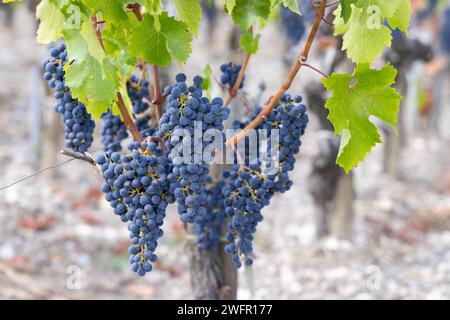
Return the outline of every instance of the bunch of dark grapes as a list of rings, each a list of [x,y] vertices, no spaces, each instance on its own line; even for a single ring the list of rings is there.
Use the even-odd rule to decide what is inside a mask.
[[[120,143],[129,136],[125,125],[121,119],[119,115],[114,116],[111,109],[104,113],[101,117],[103,121],[101,132],[101,140],[103,147],[106,152],[120,152],[122,148]]]
[[[153,136],[156,132],[155,128],[150,124],[152,119],[150,114],[151,110],[150,105],[147,101],[151,101],[151,97],[149,89],[149,82],[145,79],[140,79],[134,75],[127,81],[127,88],[128,94],[132,102],[133,110],[133,116],[135,120],[135,123],[141,133],[143,137]]]
[[[261,210],[268,205],[272,196],[277,192],[284,192],[290,189],[292,182],[289,178],[289,171],[293,170],[295,162],[295,156],[299,151],[301,144],[300,138],[304,134],[308,121],[306,113],[306,107],[301,103],[302,99],[300,96],[292,97],[285,93],[272,111],[270,115],[257,129],[266,129],[268,139],[266,144],[262,143],[264,136],[258,135],[258,154],[256,159],[249,154],[249,144],[245,143],[245,151],[241,155],[244,159],[244,163],[235,164],[231,170],[224,172],[224,178],[228,179],[227,184],[222,190],[225,200],[225,216],[231,218],[227,225],[228,231],[226,237],[229,242],[224,251],[231,254],[234,265],[238,268],[244,263],[248,265],[252,265],[253,238],[257,225],[263,218]],[[243,122],[235,121],[233,125],[235,129],[242,129],[263,110],[257,106],[249,120]],[[276,139],[271,130],[278,130],[278,139]],[[263,144],[268,150],[262,150]],[[234,152],[240,152],[239,148]]]
[[[220,242],[221,235],[224,221],[226,217],[225,210],[225,198],[221,190],[225,187],[225,180],[214,181],[208,176],[206,183],[207,204],[205,217],[201,219],[197,219],[194,226],[194,230],[196,235],[198,246],[200,250],[211,250],[216,248]]]
[[[220,80],[222,85],[227,86],[230,90],[234,86],[238,78],[240,71],[242,67],[240,64],[234,65],[230,62],[221,65],[220,69],[222,73]],[[240,84],[239,89],[243,88],[244,84],[245,74]]]
[[[252,255],[253,251],[253,236],[256,231],[256,225],[264,219],[261,213],[262,208],[268,205],[273,194],[274,185],[273,176],[266,175],[261,173],[259,164],[246,167],[239,165],[234,165],[232,169],[224,171],[224,178],[229,179],[228,185],[221,190],[225,199],[225,213],[230,219],[227,224],[228,230],[226,238],[229,243],[225,248],[225,252],[229,253],[232,257],[232,261],[236,268],[240,268],[243,262],[247,266],[252,265],[253,261]]]
[[[128,223],[128,227],[132,244],[129,248],[131,269],[141,276],[152,270],[152,263],[156,261],[157,257],[154,253],[158,244],[158,240],[163,234],[161,227],[165,218],[167,205],[174,202],[173,193],[171,186],[176,179],[171,172],[171,163],[163,154],[163,150],[153,142],[132,142],[128,148],[130,153],[122,156],[117,152],[109,153],[105,156],[98,156],[97,163],[101,166],[105,182],[102,188],[106,199],[114,209],[114,213],[120,216],[121,220]]]
[[[207,198],[205,185],[209,172],[208,165],[203,157],[203,153],[208,144],[203,138],[203,134],[209,129],[213,128],[223,132],[223,121],[229,117],[229,109],[223,107],[223,100],[215,97],[211,102],[206,97],[202,97],[201,85],[203,80],[200,76],[195,76],[193,80],[194,84],[189,87],[186,83],[186,76],[179,73],[176,77],[176,85],[165,87],[165,93],[167,100],[167,108],[160,120],[161,130],[157,135],[166,142],[166,151],[173,164],[173,174],[177,177],[178,187],[173,191],[178,203],[178,211],[183,222],[192,223],[197,219],[203,219],[206,215]]]
[[[91,116],[87,111],[83,103],[82,103],[72,96],[71,89],[65,83],[65,74],[64,67],[68,61],[66,45],[62,43],[59,47],[51,49],[50,53],[51,57],[43,64],[45,69],[44,78],[48,83],[50,87],[55,89],[55,97],[57,101],[54,109],[61,114],[65,128],[65,147],[81,153],[86,152],[93,142],[93,132],[95,127],[95,123]]]
[[[290,179],[288,173],[294,169],[295,159],[295,155],[299,152],[301,144],[301,138],[305,132],[309,120],[306,111],[306,106],[302,103],[302,96],[293,97],[285,93],[271,113],[267,120],[263,123],[261,127],[268,130],[279,129],[279,141],[278,146],[273,146],[276,151],[268,156],[273,157],[278,164],[278,172],[276,176],[276,191],[283,193],[290,189],[293,183]]]

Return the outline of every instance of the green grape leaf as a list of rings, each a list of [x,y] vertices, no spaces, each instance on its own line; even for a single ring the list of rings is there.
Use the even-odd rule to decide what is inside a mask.
[[[342,49],[347,51],[347,55],[356,63],[362,63],[366,62],[371,63],[379,56],[382,54],[384,46],[391,46],[391,32],[388,27],[381,23],[379,16],[373,14],[362,8],[353,7],[352,13],[349,21],[346,26],[340,25],[339,31],[347,29],[343,37],[344,38]]]
[[[401,96],[390,86],[394,83],[397,72],[391,65],[386,65],[380,70],[370,69],[369,64],[358,64],[353,75],[345,73],[339,74],[333,74],[327,78],[323,79],[323,84],[332,94],[325,106],[329,111],[328,118],[334,126],[335,134],[343,135],[337,160],[337,164],[344,168],[347,173],[364,159],[366,155],[377,143],[381,143],[381,137],[376,126],[369,120],[369,116],[374,116],[393,126],[396,124]]]
[[[174,0],[174,3],[181,21],[185,22],[187,26],[189,31],[196,36],[198,35],[198,30],[201,19],[201,12],[202,12],[199,0]]]
[[[66,82],[71,88],[73,96],[77,98],[86,105],[87,110],[95,119],[99,119],[100,115],[108,110],[111,106],[115,99],[119,84],[116,77],[117,71],[114,66],[108,59],[97,39],[90,21],[85,21],[81,26],[80,30],[73,29],[64,31],[64,35],[67,44],[68,56],[74,62],[66,65]]]
[[[167,12],[163,12],[159,18],[159,31],[155,27],[155,20],[153,16],[145,13],[143,21],[133,30],[129,45],[130,53],[136,57],[141,58],[150,63],[162,66],[167,66],[170,62],[172,57],[176,59],[179,63],[184,63],[188,59],[191,52],[192,35],[186,29],[186,25],[182,22],[176,20],[172,17],[168,16]]]
[[[271,0],[236,0],[236,2],[232,12],[232,17],[235,24],[239,26],[243,30],[247,30],[258,21],[259,18],[264,20],[268,18],[270,14],[271,10]]]
[[[212,86],[212,78],[211,80],[212,74],[212,69],[210,65],[208,64],[207,64],[200,73],[200,75],[203,79],[202,85],[201,86],[203,90],[206,94],[206,96],[209,96],[211,92]]]
[[[352,4],[354,4],[358,1],[356,0],[340,0],[340,9],[341,7],[340,16],[346,24],[350,18],[352,11]]]
[[[102,18],[106,20],[107,24],[122,21],[128,19],[128,15],[126,13],[124,9],[124,5],[123,1],[99,0],[84,0],[84,3],[92,9],[96,13],[101,12]]]
[[[246,31],[248,32],[243,33],[240,38],[240,44],[244,51],[248,54],[255,54],[258,50],[259,42],[261,35],[259,34],[254,35],[252,34],[254,33]]]
[[[410,23],[411,15],[410,16],[411,8],[411,2],[408,0],[398,0],[398,4],[395,12],[391,17],[387,17],[387,20],[391,28],[395,29],[397,28],[403,32],[407,32]]]
[[[226,12],[229,14],[231,14],[236,4],[236,0],[225,0],[225,4],[224,4]]]
[[[36,18],[40,20],[40,24],[37,33],[37,42],[40,44],[47,44],[57,40],[62,36],[62,32],[64,27],[64,16],[59,7],[50,1],[48,0],[44,0],[36,7]]]
[[[162,0],[142,0],[143,3],[142,3],[145,7],[146,8],[146,12],[152,15],[159,15],[162,13],[163,9],[163,7]]]
[[[281,0],[282,5],[294,12],[300,15],[300,9],[299,9],[297,0]]]

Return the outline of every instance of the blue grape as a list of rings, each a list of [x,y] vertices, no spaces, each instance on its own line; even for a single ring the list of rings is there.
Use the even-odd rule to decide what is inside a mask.
[[[194,230],[196,235],[198,246],[200,250],[211,250],[217,248],[220,242],[223,224],[226,217],[225,209],[225,198],[221,190],[225,187],[225,180],[214,181],[208,176],[206,184],[207,203],[205,216],[197,218],[194,226]]]
[[[121,119],[119,115],[114,116],[111,109],[105,113],[101,116],[103,123],[101,130],[101,140],[103,147],[106,152],[120,152],[122,148],[121,147],[121,142],[128,137],[127,129],[125,125]]]
[[[242,67],[240,64],[234,65],[233,66],[232,62],[227,62],[229,63],[222,64],[220,68],[222,73],[220,79],[222,85],[226,86],[230,89],[234,86],[238,78],[240,71]],[[239,89],[242,89],[244,85],[245,75],[244,76],[240,84]]]
[[[278,141],[270,141],[268,151],[260,150],[263,144],[259,141],[257,161],[252,161],[252,156],[248,153],[249,145],[245,144],[244,163],[234,165],[231,170],[224,171],[224,178],[227,182],[222,191],[225,201],[225,215],[230,218],[227,225],[228,231],[225,237],[229,243],[224,250],[231,255],[233,264],[238,268],[244,265],[253,265],[253,237],[258,223],[263,220],[261,210],[270,203],[270,200],[276,192],[286,192],[293,185],[288,173],[294,169],[295,155],[299,152],[301,144],[301,137],[305,132],[308,121],[308,117],[306,113],[306,106],[302,104],[302,100],[300,96],[293,97],[285,93],[265,121],[256,128],[259,129],[267,129],[267,138],[274,138],[271,130],[278,130]],[[234,129],[242,129],[255,118],[263,109],[257,106],[249,120],[242,122],[236,120],[233,124]],[[270,170],[265,166],[264,157],[275,163],[270,163]]]
[[[229,220],[227,224],[228,231],[225,237],[229,243],[225,247],[225,252],[231,255],[233,264],[236,268],[240,268],[243,263],[250,266],[253,262],[253,241],[258,223],[264,219],[261,210],[270,203],[270,200],[274,193],[274,185],[273,176],[267,176],[262,173],[258,167],[253,165],[246,167],[239,165],[233,165],[232,169],[224,173],[228,180],[227,185],[222,189],[222,193],[225,198],[225,213]]]
[[[283,193],[289,190],[293,183],[289,177],[288,173],[294,169],[295,161],[295,155],[299,152],[301,145],[301,137],[304,135],[309,119],[306,113],[307,109],[305,105],[301,103],[303,98],[300,96],[293,97],[288,94],[284,94],[265,122],[260,127],[267,130],[279,129],[279,142],[276,151],[277,155],[269,154],[269,156],[276,156],[278,164],[278,172],[276,176],[276,191]]]
[[[175,85],[166,87],[164,91],[167,97],[167,108],[160,120],[161,128],[157,136],[164,141],[166,146],[166,152],[173,165],[172,172],[176,178],[178,184],[174,189],[174,195],[178,204],[178,212],[183,223],[194,223],[198,217],[200,219],[205,217],[207,204],[207,192],[205,186],[208,179],[209,170],[208,165],[203,158],[203,152],[208,143],[203,140],[203,134],[209,129],[224,130],[223,121],[227,119],[229,114],[229,109],[223,107],[223,101],[219,98],[209,99],[203,96],[201,86],[203,79],[199,76],[195,76],[193,80],[194,84],[190,87],[186,83],[186,75],[178,74],[175,78],[177,82]],[[179,149],[184,146],[189,154],[180,154]],[[179,132],[184,132],[188,135],[180,135]],[[195,134],[196,130],[200,134]]]
[[[45,61],[43,65],[45,73],[43,77],[48,83],[49,87],[55,89],[55,97],[57,100],[54,110],[61,114],[65,130],[65,147],[77,152],[85,153],[93,142],[93,132],[95,128],[95,123],[91,116],[87,111],[85,105],[72,96],[71,88],[65,85],[65,74],[64,67],[68,61],[66,45],[62,44],[58,47],[50,50],[51,57]]]
[[[139,79],[133,74],[127,82],[127,91],[132,103],[133,108],[132,112],[135,123],[138,129],[141,133],[143,137],[153,136],[156,131],[156,123],[152,124],[152,118],[150,114],[151,110],[151,105],[147,102],[152,100],[149,89],[149,82],[145,79]]]
[[[102,190],[105,194],[105,198],[114,209],[114,213],[120,217],[123,222],[128,222],[128,227],[131,243],[129,249],[131,270],[142,276],[153,269],[152,264],[158,257],[154,254],[158,244],[158,240],[163,234],[162,227],[166,214],[166,209],[169,204],[174,202],[173,191],[170,186],[176,181],[171,171],[171,163],[163,154],[163,149],[152,142],[133,142],[128,147],[129,153],[124,155],[117,152],[110,152],[97,158],[97,163],[102,169],[104,180]]]

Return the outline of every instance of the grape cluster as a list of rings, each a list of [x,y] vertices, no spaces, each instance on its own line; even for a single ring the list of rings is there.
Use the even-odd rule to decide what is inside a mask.
[[[93,142],[93,132],[95,127],[95,123],[91,116],[87,111],[85,105],[72,96],[71,89],[65,83],[65,74],[64,67],[68,61],[66,46],[64,43],[59,46],[50,50],[51,57],[45,61],[43,66],[45,70],[44,78],[48,83],[49,87],[55,89],[55,97],[57,101],[54,109],[61,114],[65,128],[65,147],[81,153],[86,152]]]
[[[225,200],[225,216],[231,218],[227,225],[228,230],[226,237],[230,243],[225,247],[225,251],[232,255],[232,261],[237,268],[241,267],[243,263],[250,266],[253,262],[252,256],[253,248],[252,243],[257,224],[264,219],[260,211],[268,205],[272,196],[277,192],[284,192],[290,189],[292,182],[289,178],[289,171],[293,170],[295,162],[295,156],[299,151],[301,144],[300,138],[304,134],[308,120],[306,113],[306,107],[301,103],[302,99],[300,96],[293,97],[285,93],[265,121],[256,128],[265,129],[267,133],[267,138],[272,138],[265,144],[260,141],[263,137],[258,135],[258,155],[256,163],[251,162],[256,159],[249,154],[249,145],[245,143],[245,153],[240,154],[244,159],[244,163],[235,164],[231,170],[224,172],[224,178],[228,179],[226,186],[222,190]],[[242,129],[261,112],[262,108],[257,106],[248,121],[235,121],[232,126],[236,129]],[[278,140],[271,134],[274,129],[278,130]],[[269,150],[262,150],[263,145]],[[235,152],[240,152],[239,148]]]
[[[242,67],[240,64],[236,65],[234,65],[230,62],[221,65],[220,69],[222,73],[220,80],[222,85],[227,86],[231,89],[235,84],[238,78],[240,71]],[[240,84],[239,89],[243,88],[244,84],[245,74]]]
[[[262,208],[268,205],[272,196],[275,185],[274,180],[274,176],[270,176],[262,174],[258,165],[251,165],[248,167],[242,167],[239,165],[234,165],[232,169],[224,171],[224,178],[229,179],[229,183],[221,190],[225,199],[225,213],[230,219],[227,225],[228,231],[225,237],[229,243],[225,248],[225,252],[229,253],[232,257],[232,261],[236,268],[240,268],[243,261],[247,266],[252,265],[253,261],[252,255],[253,251],[253,235],[256,231],[256,225],[264,219],[261,213]]]
[[[205,185],[209,172],[208,164],[203,160],[203,152],[208,143],[203,140],[203,134],[209,129],[213,128],[223,131],[223,121],[229,117],[229,109],[223,107],[223,100],[215,97],[210,103],[209,98],[203,97],[201,86],[203,79],[199,76],[195,76],[193,80],[194,84],[189,87],[186,83],[186,76],[179,73],[176,77],[176,85],[166,87],[164,91],[167,98],[167,108],[160,120],[161,129],[157,136],[166,142],[166,151],[173,164],[173,174],[177,177],[178,184],[174,191],[178,206],[178,211],[183,222],[192,223],[197,219],[203,219],[206,215],[207,198]],[[200,134],[195,134],[196,130]]]
[[[143,137],[146,137],[154,135],[156,130],[151,124],[150,105],[147,101],[152,101],[149,89],[149,82],[145,79],[140,79],[133,74],[127,82],[127,91],[130,98],[132,102],[133,110],[133,116],[135,120],[135,123],[138,129],[141,133]]]
[[[127,128],[121,119],[119,115],[114,116],[111,109],[105,113],[101,116],[103,123],[101,130],[101,140],[103,147],[106,152],[120,152],[122,148],[121,147],[121,141],[127,138],[128,136]]]
[[[276,191],[283,193],[289,190],[293,183],[290,179],[288,173],[294,169],[295,159],[295,155],[299,152],[301,144],[301,138],[305,132],[309,120],[306,111],[306,106],[302,103],[302,96],[293,97],[288,94],[284,94],[266,121],[262,124],[262,128],[267,129],[269,133],[271,129],[279,129],[279,139],[278,146],[274,146],[277,152],[269,156],[275,157],[278,164],[278,172],[276,178]]]
[[[206,183],[207,204],[206,209],[206,215],[201,219],[197,219],[194,226],[194,230],[196,235],[198,246],[200,250],[211,250],[217,247],[220,241],[224,219],[226,218],[225,209],[225,198],[221,190],[225,187],[225,180],[214,181],[208,176]]]
[[[163,234],[161,227],[163,223],[167,206],[174,202],[172,186],[175,178],[171,171],[170,161],[164,156],[162,148],[153,142],[132,142],[128,148],[131,153],[121,156],[118,152],[108,153],[106,156],[102,155],[97,158],[97,163],[101,166],[105,182],[102,188],[106,199],[114,209],[114,213],[120,216],[121,220],[128,223],[128,227],[132,244],[129,248],[131,269],[141,276],[152,270],[152,263],[156,261],[157,257],[154,253],[158,244],[158,240]]]

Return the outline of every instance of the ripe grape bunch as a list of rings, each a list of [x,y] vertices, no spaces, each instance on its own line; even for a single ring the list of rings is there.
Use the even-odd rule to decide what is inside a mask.
[[[223,121],[229,117],[229,109],[223,107],[223,100],[215,97],[210,103],[209,98],[203,97],[201,86],[203,79],[199,76],[195,76],[193,80],[194,84],[189,87],[186,83],[186,76],[179,73],[176,77],[176,85],[166,87],[164,91],[167,97],[167,108],[161,119],[161,129],[158,137],[166,142],[166,151],[173,165],[173,172],[178,182],[178,186],[173,190],[178,204],[178,209],[182,222],[192,223],[197,219],[203,219],[206,215],[207,196],[205,186],[209,172],[208,164],[203,159],[204,148],[208,145],[203,139],[203,135],[207,130],[212,128],[223,131]],[[200,134],[195,134],[196,130]],[[183,153],[187,149],[187,154]]]
[[[229,63],[222,64],[220,68],[222,74],[220,78],[221,84],[225,86],[228,86],[229,89],[233,88],[238,78],[240,71],[242,67],[240,64],[235,65],[231,62],[227,62]],[[244,84],[245,75],[244,75],[238,89],[242,89],[243,88]]]
[[[48,83],[50,88],[56,89],[55,96],[57,103],[54,109],[61,114],[65,128],[65,147],[73,150],[73,151],[82,153],[86,152],[93,142],[93,132],[95,127],[95,123],[91,116],[87,111],[83,103],[82,103],[72,96],[71,89],[65,83],[65,72],[64,67],[68,61],[66,45],[62,44],[58,47],[50,50],[51,57],[45,61],[44,66],[45,71],[44,78]]]
[[[299,152],[301,145],[301,137],[304,135],[309,119],[306,113],[306,106],[302,103],[302,96],[297,96],[293,97],[288,94],[284,94],[266,121],[262,124],[262,128],[266,129],[270,134],[270,130],[279,129],[279,140],[278,145],[274,146],[276,151],[274,154],[269,154],[277,161],[278,171],[276,178],[276,191],[283,193],[289,190],[293,184],[289,177],[288,173],[294,169],[295,159],[295,155]]]
[[[269,205],[275,185],[273,180],[274,176],[265,175],[261,173],[260,168],[258,164],[247,167],[237,164],[230,170],[223,171],[224,178],[229,179],[228,185],[221,190],[226,200],[225,199],[226,214],[230,219],[227,225],[228,231],[226,234],[226,238],[229,243],[225,248],[225,252],[231,254],[233,264],[239,269],[242,265],[242,261],[248,266],[253,265],[253,235],[256,231],[256,225],[264,219],[261,213],[262,208]]]
[[[228,183],[222,190],[225,201],[225,212],[229,220],[227,225],[228,231],[225,237],[229,243],[225,248],[226,253],[231,254],[233,263],[239,269],[243,263],[247,266],[253,264],[253,235],[256,231],[257,224],[263,220],[261,210],[270,203],[271,197],[277,192],[283,193],[290,189],[292,182],[289,177],[289,172],[293,170],[295,162],[295,155],[299,152],[301,144],[300,138],[304,134],[308,121],[305,105],[301,104],[302,98],[298,96],[294,97],[285,93],[272,111],[270,115],[258,128],[267,130],[269,138],[272,129],[277,129],[279,134],[278,141],[270,141],[272,145],[268,149],[267,156],[263,149],[258,151],[259,157],[255,164],[250,163],[251,158],[250,154],[245,154],[244,164],[235,164],[231,170],[226,170],[223,174]],[[233,123],[235,128],[244,128],[263,108],[257,107],[250,120],[242,123],[238,122]],[[269,163],[264,163],[266,155],[269,159]],[[261,142],[258,147],[267,147]]]
[[[153,142],[132,142],[127,149],[131,152],[123,156],[116,152],[106,156],[102,155],[97,158],[97,163],[101,166],[105,182],[102,188],[106,199],[123,222],[128,222],[128,228],[132,244],[129,248],[131,269],[141,276],[152,270],[152,265],[157,259],[155,252],[158,244],[158,240],[163,234],[161,227],[164,221],[166,209],[169,204],[174,202],[173,191],[170,187],[176,179],[171,172],[171,163],[163,154],[163,149]]]
[[[163,233],[161,227],[163,223],[167,206],[176,201],[181,221],[185,223],[193,223],[199,250],[213,250],[220,243],[224,223],[228,218],[226,234],[227,245],[224,250],[230,254],[236,268],[253,263],[253,241],[258,223],[263,220],[262,209],[268,205],[275,192],[286,192],[290,187],[289,172],[294,168],[295,156],[301,145],[300,138],[304,134],[308,119],[305,106],[301,102],[301,97],[282,96],[270,115],[258,128],[279,130],[279,139],[268,154],[270,160],[275,162],[276,170],[268,171],[261,159],[255,164],[247,163],[234,165],[223,173],[223,179],[214,182],[209,173],[209,164],[204,157],[207,153],[209,141],[206,137],[209,129],[217,129],[224,139],[224,121],[229,117],[229,109],[224,106],[221,98],[209,99],[203,96],[201,86],[203,79],[199,76],[193,77],[193,85],[187,86],[185,74],[177,74],[175,85],[166,87],[164,93],[167,98],[166,110],[160,120],[161,126],[156,135],[161,145],[146,140],[142,143],[134,142],[129,146],[129,153],[124,155],[110,151],[96,160],[101,167],[105,181],[102,189],[107,200],[121,220],[128,223],[132,244],[129,249],[131,268],[141,276],[152,270],[152,265],[157,259],[155,252],[159,239]],[[262,110],[258,106],[251,118]],[[245,126],[251,119],[238,125]],[[259,143],[260,148],[265,144]]]

